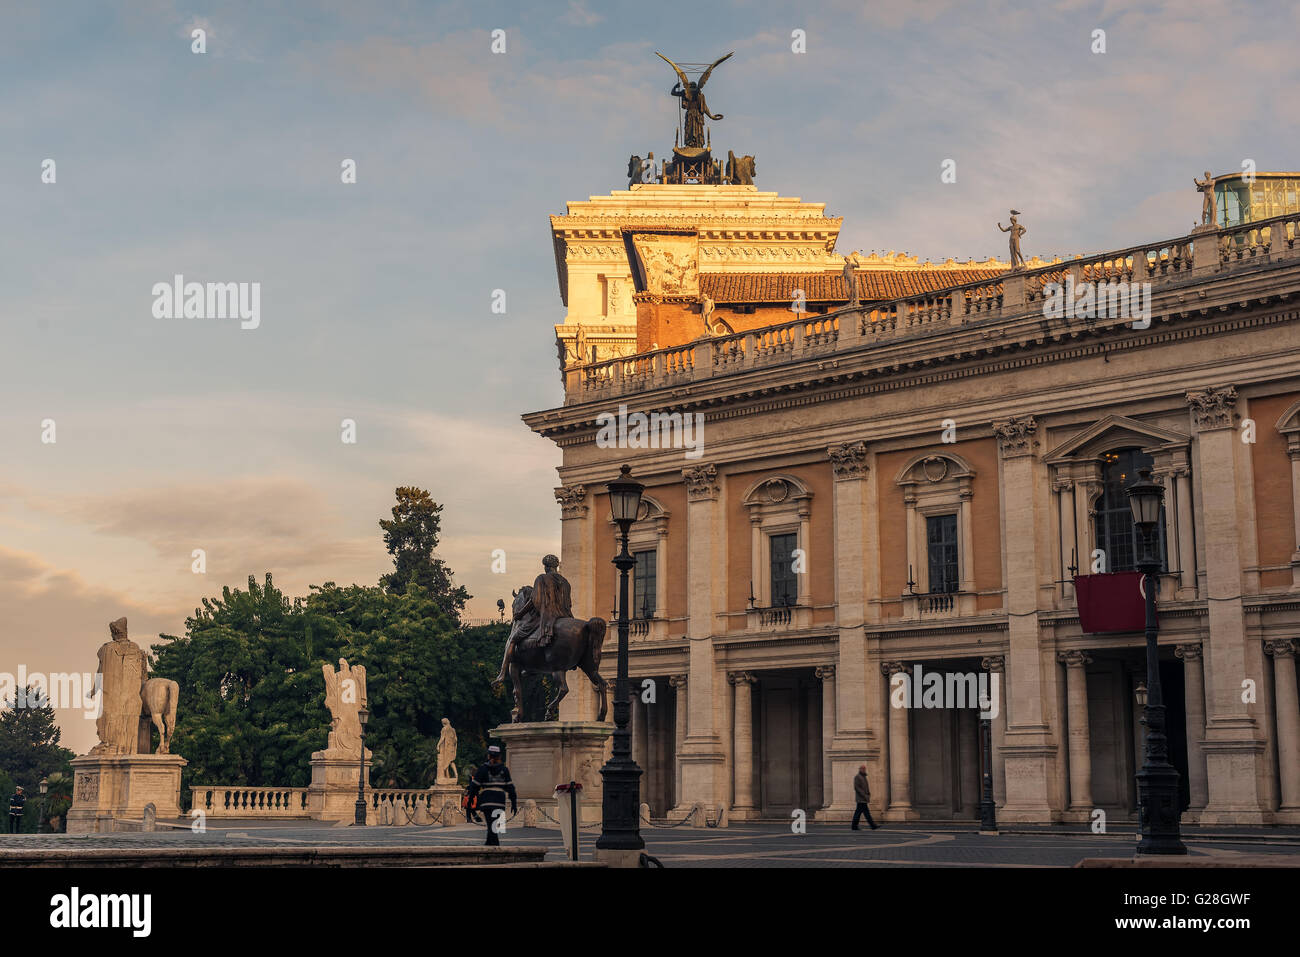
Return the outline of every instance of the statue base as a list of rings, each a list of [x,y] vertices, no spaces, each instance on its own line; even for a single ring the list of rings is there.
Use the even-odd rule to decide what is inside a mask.
[[[100,754],[81,756],[70,761],[74,771],[73,805],[67,814],[67,834],[107,833],[123,828],[119,822],[137,824],[144,820],[146,806],[153,804],[157,819],[174,820],[182,817],[180,805],[181,769],[188,764],[181,756],[173,754]]]
[[[603,780],[600,771],[605,762],[606,743],[615,730],[613,724],[589,721],[551,721],[506,724],[490,730],[490,737],[499,738],[505,745],[505,760],[515,784],[520,805],[531,799],[553,820],[558,821],[558,803],[554,794],[556,786],[574,781],[582,785],[580,805],[580,823],[598,822],[602,817]],[[542,817],[542,824],[553,823]]]
[[[328,751],[322,751],[311,754],[311,782],[308,789],[308,808],[312,819],[350,823],[354,822],[358,787],[359,755],[347,756]],[[365,786],[369,789],[370,752],[367,748],[365,763]]]

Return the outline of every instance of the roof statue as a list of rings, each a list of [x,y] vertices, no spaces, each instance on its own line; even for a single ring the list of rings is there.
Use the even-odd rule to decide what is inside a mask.
[[[629,189],[648,184],[753,185],[755,164],[753,155],[737,156],[730,150],[725,170],[722,160],[713,156],[711,145],[711,135],[704,120],[722,120],[724,115],[711,113],[703,91],[714,69],[735,54],[730,52],[709,64],[676,62],[656,52],[658,56],[672,67],[679,80],[669,93],[679,99],[683,115],[678,137],[674,142],[673,157],[664,161],[661,170],[656,169],[653,159],[642,160],[639,154],[630,155],[627,172]]]
[[[703,117],[707,116],[711,120],[721,120],[723,115],[710,113],[703,93],[703,89],[713,71],[718,65],[735,54],[729,53],[712,63],[703,73],[698,82],[691,81],[680,66],[661,54],[655,53],[672,67],[680,80],[670,92],[674,96],[681,99],[681,107],[685,112],[685,133],[682,145],[688,149],[697,148],[702,149],[706,147]]]

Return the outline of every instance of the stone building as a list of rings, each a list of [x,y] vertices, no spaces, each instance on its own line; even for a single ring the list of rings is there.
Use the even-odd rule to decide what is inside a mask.
[[[615,605],[615,534],[603,488],[625,462],[647,490],[631,539],[635,556],[631,664],[634,687],[653,678],[654,703],[633,699],[634,752],[652,814],[671,815],[698,804],[738,817],[787,817],[796,808],[836,821],[852,814],[855,769],[867,764],[874,806],[886,820],[977,818],[982,757],[975,709],[890,707],[890,676],[905,669],[999,675],[1003,701],[992,722],[994,786],[1000,821],[1084,821],[1099,807],[1116,820],[1135,819],[1144,656],[1142,631],[1083,631],[1075,582],[1119,580],[1137,558],[1124,489],[1145,466],[1166,489],[1159,602],[1161,667],[1174,763],[1182,775],[1187,822],[1300,824],[1300,728],[1296,660],[1300,631],[1300,215],[1288,214],[1062,262],[923,264],[899,255],[860,260],[855,302],[834,249],[840,223],[819,206],[745,186],[643,185],[577,204],[551,220],[566,321],[556,327],[565,384],[564,405],[524,416],[529,427],[559,445],[563,570],[572,583],[577,616],[610,615]],[[1149,290],[1149,320],[1127,313],[1103,292],[1089,308],[1051,308],[1065,282]],[[604,421],[655,412],[665,442],[644,442],[634,423],[625,440],[597,442]],[[561,717],[593,718],[591,690],[575,681]],[[702,422],[694,446],[676,442],[686,422]]]

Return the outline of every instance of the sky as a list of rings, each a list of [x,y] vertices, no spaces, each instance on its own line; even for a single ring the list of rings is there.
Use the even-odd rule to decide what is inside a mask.
[[[1279,2],[792,3],[788,2],[383,2],[140,2],[0,5],[0,672],[92,671],[110,620],[126,614],[137,644],[178,633],[201,599],[268,573],[291,596],[323,581],[374,583],[391,565],[378,528],[399,485],[420,485],[445,506],[440,553],[473,596],[467,614],[484,617],[559,547],[558,450],[522,425],[521,414],[562,404],[552,326],[564,319],[547,219],[571,201],[625,187],[628,155],[668,154],[677,120],[671,69],[654,55],[705,63],[734,50],[707,85],[715,148],[756,155],[758,187],[820,203],[844,221],[838,251],[898,251],[936,260],[1006,255],[996,224],[1012,206],[1022,212],[1026,256],[1090,253],[1184,234],[1200,215],[1195,175],[1300,167],[1295,105],[1300,7]],[[186,281],[260,283],[260,320],[156,317],[154,284]],[[93,722],[61,710],[64,744],[81,752],[94,743]],[[492,573],[492,550],[506,550],[506,574]],[[356,162],[356,183],[342,183],[343,161]],[[947,159],[956,161],[956,183],[940,182]],[[505,314],[490,309],[496,289],[506,292]],[[204,30],[206,53],[193,53],[193,30]],[[355,422],[355,443],[342,442],[344,419]]]

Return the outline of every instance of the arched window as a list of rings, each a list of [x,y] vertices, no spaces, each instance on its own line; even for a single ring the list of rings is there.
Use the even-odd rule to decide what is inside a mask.
[[[1153,467],[1153,458],[1138,448],[1125,448],[1101,454],[1103,490],[1095,509],[1097,547],[1106,554],[1106,572],[1133,572],[1142,551],[1127,494],[1128,487],[1138,480],[1138,469]],[[1167,571],[1165,539],[1165,512],[1162,506],[1156,544],[1162,572]]]

